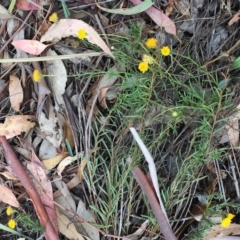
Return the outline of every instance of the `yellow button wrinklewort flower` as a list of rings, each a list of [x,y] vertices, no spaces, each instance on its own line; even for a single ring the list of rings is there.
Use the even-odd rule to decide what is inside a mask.
[[[231,221],[235,216],[235,215],[230,213],[228,213],[227,218],[229,218]]]
[[[171,52],[169,47],[167,46],[165,46],[161,48],[160,51],[163,56],[167,56],[170,55],[170,51]]]
[[[229,227],[229,226],[231,223],[231,219],[229,218],[224,218],[223,220],[222,218],[221,225],[221,226],[225,228]]]
[[[77,33],[78,38],[82,40],[86,38],[87,34],[86,30],[84,29],[80,29]]]
[[[144,54],[142,60],[144,62],[148,63],[150,65],[154,63],[154,58],[152,56]]]
[[[175,110],[173,113],[172,111],[172,116],[175,117],[179,116],[178,115],[178,114]]]
[[[14,210],[10,205],[6,210],[6,214],[9,216],[10,215],[14,212]]]
[[[157,39],[155,38],[151,38],[147,39],[147,41],[145,43],[146,47],[149,48],[155,48],[157,45]]]
[[[138,69],[141,71],[139,72],[145,73],[148,69],[148,63],[144,62],[140,62],[138,66]]]
[[[54,22],[54,23],[58,22],[58,17],[56,13],[52,13],[49,17],[49,21]]]
[[[35,69],[33,73],[33,80],[36,82],[40,82],[40,81],[43,77],[43,75],[40,71]]]
[[[9,220],[8,224],[9,228],[14,229],[16,225],[16,224],[15,220],[11,219],[12,220]]]

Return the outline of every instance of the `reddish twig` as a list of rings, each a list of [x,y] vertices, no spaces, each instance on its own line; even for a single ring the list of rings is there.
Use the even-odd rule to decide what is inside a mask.
[[[18,178],[26,190],[28,194],[32,200],[36,211],[40,221],[42,228],[43,226],[46,230],[45,235],[47,240],[59,240],[59,238],[57,233],[52,223],[49,218],[46,210],[41,200],[39,195],[34,187],[32,183],[18,159],[16,155],[7,141],[5,136],[0,136],[0,141],[2,145],[4,152],[5,158],[7,162],[11,167],[14,173]]]
[[[162,210],[154,192],[149,183],[147,179],[147,178],[139,167],[135,167],[131,170],[134,177],[143,191],[146,195],[150,205],[156,218],[159,225],[161,231],[164,236],[165,239],[170,240],[177,240],[177,238],[174,234]],[[132,162],[131,158],[129,157],[127,161],[128,163]]]

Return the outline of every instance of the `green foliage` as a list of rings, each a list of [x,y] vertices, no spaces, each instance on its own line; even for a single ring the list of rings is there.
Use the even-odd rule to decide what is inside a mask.
[[[85,177],[89,190],[92,194],[90,207],[98,217],[97,222],[104,231],[119,235],[129,233],[129,227],[123,224],[128,222],[133,211],[137,209],[138,215],[151,220],[154,226],[155,220],[148,202],[145,196],[137,185],[130,171],[132,166],[127,165],[126,160],[128,156],[132,157],[134,164],[138,164],[147,174],[148,168],[143,156],[128,130],[130,126],[134,126],[154,158],[158,171],[163,201],[170,220],[188,213],[183,211],[191,206],[194,195],[193,189],[198,188],[201,181],[207,177],[202,170],[204,165],[214,157],[218,159],[226,152],[226,148],[213,148],[214,137],[222,130],[221,124],[228,119],[223,117],[223,113],[233,108],[228,98],[219,88],[219,80],[215,70],[211,71],[203,67],[201,62],[196,62],[189,56],[181,55],[173,52],[171,56],[166,58],[160,55],[159,49],[147,49],[140,29],[135,24],[130,24],[131,28],[127,36],[108,36],[109,40],[114,48],[114,53],[117,63],[121,65],[121,70],[118,70],[117,96],[116,102],[104,113],[100,113],[95,119],[92,131],[94,139],[93,149],[98,149],[89,161],[88,172]],[[139,73],[138,66],[144,53],[150,55],[155,59],[153,63],[145,74]],[[197,228],[197,232],[193,239],[202,238],[203,230],[212,226],[207,219],[202,221]],[[175,173],[169,166],[169,157],[172,153],[176,158],[173,163],[176,167]],[[214,205],[224,201],[213,194],[210,202]],[[158,234],[159,229],[150,226],[151,231],[156,231],[152,234]],[[169,93],[174,101],[169,101],[164,95]],[[97,76],[103,76],[103,72]],[[96,74],[91,72],[85,74]]]
[[[30,216],[28,214],[18,213],[16,219],[15,219],[18,224],[20,224],[20,226],[24,227],[25,230],[30,230],[34,232],[38,232],[42,233],[44,230],[41,226],[38,220],[32,220]]]

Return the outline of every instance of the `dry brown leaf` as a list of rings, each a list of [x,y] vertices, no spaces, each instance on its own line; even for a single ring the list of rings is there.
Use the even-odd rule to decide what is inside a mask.
[[[73,239],[84,240],[83,236],[79,233],[77,231],[74,224],[64,215],[57,211],[57,219],[59,230],[61,233],[69,239]]]
[[[240,9],[233,17],[229,22],[228,25],[230,26],[236,22],[240,19]]]
[[[161,27],[164,27],[166,32],[167,32],[176,36],[176,27],[174,22],[167,16],[165,14],[154,7],[150,7],[145,11],[151,18],[155,23]],[[143,1],[139,0],[129,0],[135,5],[137,5],[141,3]]]
[[[180,1],[174,1],[174,5],[176,10],[184,16],[187,16],[185,17],[190,18],[190,4],[188,0],[184,0]]]
[[[78,216],[85,220],[86,221],[90,223],[80,222],[79,221],[75,223],[76,229],[83,234],[87,236],[92,240],[99,240],[99,231],[94,227],[90,224],[96,222],[93,214],[90,209],[86,209],[85,203],[80,200],[79,201],[77,211]]]
[[[3,124],[0,124],[0,135],[4,136],[8,139],[18,135],[22,133],[22,132],[26,132],[28,131],[35,126],[35,122],[32,121],[35,119],[34,116],[28,115],[17,115],[15,116],[6,116],[5,121]]]
[[[20,110],[20,106],[23,100],[23,90],[21,85],[21,81],[19,79],[16,75],[10,75],[9,93],[9,95],[11,106],[15,111],[19,111]]]
[[[239,143],[239,127],[238,118],[231,118],[228,122],[226,128],[226,129],[228,133],[228,137],[230,142],[233,147],[237,147]]]
[[[67,165],[71,164],[78,159],[82,157],[82,153],[79,153],[78,157],[77,155],[73,157],[69,156],[67,157],[63,160],[62,160],[57,169],[57,173],[60,177],[61,175],[61,174],[64,169]]]
[[[69,190],[73,188],[79,184],[80,182],[79,178],[76,174],[67,184],[67,186]],[[55,191],[53,195],[54,197],[54,199],[58,197],[62,194],[60,190],[56,190],[58,191]]]
[[[32,151],[32,161],[27,163],[27,169],[29,170],[29,174],[32,178],[32,182],[37,190],[38,190],[41,200],[48,214],[49,218],[53,224],[56,231],[57,232],[58,232],[58,228],[56,222],[57,222],[57,218],[55,208],[55,206],[53,202],[53,193],[51,181],[49,179],[46,173],[47,172],[42,164],[40,160],[36,155],[34,151]],[[33,202],[34,204],[34,199]]]
[[[13,193],[9,188],[5,186],[0,184],[0,200],[14,207],[18,208],[20,205],[18,201]]]
[[[144,232],[148,226],[150,221],[148,220],[146,220],[146,221],[142,223],[141,227],[134,232],[134,233],[127,236],[129,238],[133,240],[135,240],[139,239],[139,238]]]
[[[238,224],[232,223],[228,228],[224,228],[220,225],[218,225],[212,226],[208,232],[208,234],[202,239],[205,240],[210,240],[215,237],[223,236],[227,236],[231,234],[232,235],[236,235],[240,234],[240,224]]]
[[[83,178],[83,172],[87,164],[87,162],[84,158],[81,162],[81,163],[78,168],[78,175],[80,183],[82,182]]]
[[[44,20],[40,20],[39,23],[39,33],[42,35],[44,35],[50,27],[50,26],[53,24]]]
[[[51,158],[44,160],[41,161],[45,168],[45,169],[50,170],[53,168],[60,162],[69,155],[67,152],[63,152]]]
[[[74,146],[74,140],[70,124],[69,120],[67,118],[65,119],[64,132],[64,139],[67,139],[72,149]]]
[[[14,175],[12,173],[5,171],[7,172],[0,172],[0,174],[4,176],[4,177],[8,179],[15,180],[15,181],[19,179]]]

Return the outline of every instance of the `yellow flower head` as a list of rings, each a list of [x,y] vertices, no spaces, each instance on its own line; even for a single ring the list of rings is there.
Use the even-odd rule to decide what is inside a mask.
[[[35,69],[33,73],[33,80],[36,82],[41,82],[39,81],[43,78],[43,74],[39,71]]]
[[[142,60],[144,62],[148,63],[149,65],[154,63],[154,58],[152,56],[144,54]]]
[[[235,215],[230,213],[228,213],[227,218],[229,218],[231,221],[235,216]]]
[[[49,17],[49,21],[52,22],[56,23],[57,21],[58,23],[58,17],[56,13],[52,13]]]
[[[147,39],[147,41],[145,43],[146,47],[149,48],[155,48],[157,45],[157,39],[155,38],[151,38]]]
[[[173,111],[172,114],[173,117],[177,117],[178,115],[177,111]]]
[[[78,30],[77,34],[78,38],[82,40],[86,38],[87,34],[87,33],[85,29],[81,29],[79,30]]]
[[[9,216],[10,215],[14,212],[14,210],[10,205],[6,210],[6,214]]]
[[[167,56],[170,55],[170,51],[171,52],[169,47],[167,46],[165,46],[161,48],[160,51],[163,56]]]
[[[11,219],[12,220],[9,220],[8,224],[9,228],[14,229],[16,225],[16,224],[15,220]]]
[[[229,227],[230,223],[231,225],[231,219],[229,218],[224,218],[223,220],[222,218],[221,225],[221,226],[226,228]]]
[[[138,69],[141,71],[139,72],[145,73],[148,69],[148,63],[144,62],[140,62],[138,66]]]

